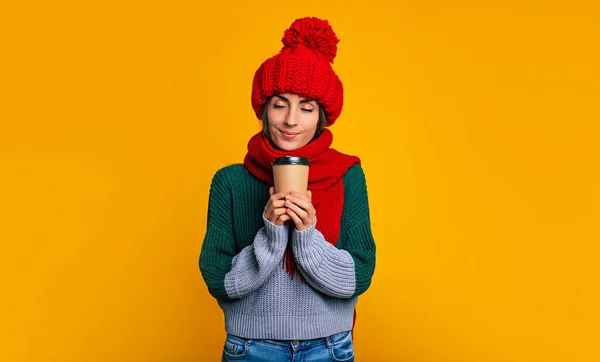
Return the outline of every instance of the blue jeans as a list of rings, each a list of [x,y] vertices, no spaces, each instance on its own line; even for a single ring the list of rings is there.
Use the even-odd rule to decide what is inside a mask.
[[[346,331],[323,338],[308,340],[294,341],[258,339],[250,339],[242,338],[228,334],[227,335],[222,356],[222,362],[235,361],[242,361],[253,362],[258,361],[287,362],[299,361],[312,362],[339,361],[350,362],[354,362],[354,349],[351,331]]]

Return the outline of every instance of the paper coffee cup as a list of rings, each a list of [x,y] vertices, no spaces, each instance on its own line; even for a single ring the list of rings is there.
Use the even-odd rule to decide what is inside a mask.
[[[292,156],[284,156],[286,157],[277,158],[272,162],[275,193],[293,191],[302,193],[306,193],[308,184],[308,177],[310,164],[307,158]]]

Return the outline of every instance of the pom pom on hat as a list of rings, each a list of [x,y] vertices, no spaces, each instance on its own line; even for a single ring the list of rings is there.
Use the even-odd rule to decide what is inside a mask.
[[[320,54],[332,64],[337,53],[337,46],[339,40],[327,20],[323,20],[312,17],[295,20],[289,28],[284,33],[282,40],[284,48],[290,48],[302,45],[315,51]]]
[[[268,99],[276,93],[294,93],[306,98],[315,99],[324,110],[327,117],[327,126],[332,125],[340,115],[343,104],[343,86],[331,65],[336,57],[339,40],[333,30],[328,21],[313,17],[308,17],[295,20],[285,32],[282,38],[283,47],[280,52],[264,61],[255,73],[252,86],[251,103],[256,115],[259,119]]]

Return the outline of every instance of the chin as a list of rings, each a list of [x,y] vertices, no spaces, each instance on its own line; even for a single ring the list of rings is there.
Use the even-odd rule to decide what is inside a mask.
[[[281,150],[286,151],[292,151],[297,149],[301,147],[299,147],[292,143],[287,142],[281,143],[283,142],[279,142],[275,145]]]

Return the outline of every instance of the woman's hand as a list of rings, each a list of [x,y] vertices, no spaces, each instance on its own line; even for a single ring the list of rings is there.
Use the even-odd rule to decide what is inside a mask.
[[[291,217],[287,214],[287,210],[285,206],[285,200],[286,192],[274,193],[274,187],[270,187],[269,191],[270,197],[264,209],[265,211],[265,218],[277,226],[281,226],[285,221],[290,220]]]
[[[302,230],[311,226],[315,221],[316,210],[312,204],[312,195],[311,191],[307,191],[306,195],[292,191],[289,195],[285,196],[285,201],[284,205],[287,209],[287,215],[289,215],[295,224],[297,230]]]

